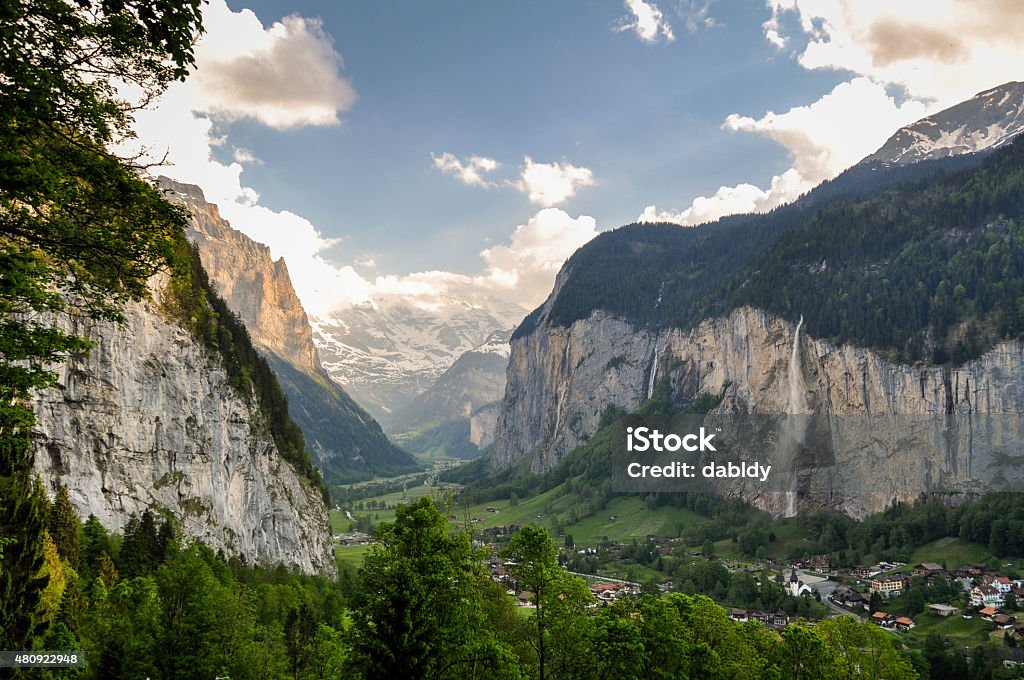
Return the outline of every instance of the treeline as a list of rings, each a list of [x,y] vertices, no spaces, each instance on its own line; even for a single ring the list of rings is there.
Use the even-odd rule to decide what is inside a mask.
[[[734,623],[717,601],[739,607],[783,611],[810,619],[820,616],[822,606],[810,598],[792,598],[764,574],[731,573],[718,561],[676,559],[670,572],[679,592],[660,596],[652,586],[639,598],[599,606],[582,580],[564,570],[546,530],[525,526],[503,552],[513,581],[505,585],[492,580],[486,551],[474,548],[466,531],[452,534],[445,514],[428,497],[398,508],[395,523],[383,523],[358,575],[345,571],[339,581],[297,574],[282,567],[253,567],[197,544],[184,545],[173,521],[147,511],[127,523],[122,536],[110,535],[93,516],[81,524],[64,489],[52,503],[40,500],[45,518],[43,588],[35,615],[39,619],[35,649],[83,651],[84,668],[25,673],[25,677],[133,678],[137,677],[326,678],[559,678],[573,679],[687,677],[828,679],[849,677],[924,678],[1013,678],[1001,664],[1003,653],[996,647],[979,647],[966,656],[933,634],[920,649],[902,649],[893,634],[851,617],[793,624],[778,632],[757,623]],[[531,607],[524,612],[505,590],[511,585]],[[654,555],[646,544],[638,543],[634,552]]]
[[[973,502],[951,507],[948,499],[926,499],[913,503],[896,503],[885,511],[858,521],[836,512],[819,512],[799,517],[817,537],[818,547],[824,552],[834,553],[842,563],[857,563],[861,556],[870,554],[879,559],[906,559],[915,548],[944,537],[957,537],[984,545],[996,556],[1024,555],[1024,494],[1012,493],[987,494]],[[963,565],[949,563],[948,568],[953,569]]]
[[[570,275],[550,310],[549,323],[566,326],[600,308],[642,325],[688,328],[709,317],[724,314],[741,305],[757,306],[794,321],[803,314],[808,332],[818,337],[891,351],[898,360],[960,363],[979,355],[999,340],[1020,336],[1024,327],[1024,145],[1017,142],[991,154],[977,166],[964,169],[961,161],[938,162],[910,175],[896,173],[893,180],[913,175],[917,179],[894,188],[873,186],[871,193],[841,187],[864,182],[858,174],[811,192],[806,198],[765,215],[733,217],[693,228],[664,225],[632,225],[604,233],[574,255],[567,264]],[[531,333],[541,316],[538,309],[516,330],[516,337]]]
[[[85,668],[25,673],[25,677],[140,678],[189,678],[227,676],[234,678],[299,677],[339,677],[346,653],[342,640],[346,614],[345,601],[353,586],[352,576],[336,581],[297,574],[282,567],[249,566],[237,558],[228,559],[199,543],[184,544],[173,521],[148,511],[129,520],[121,535],[111,535],[93,515],[81,523],[63,486],[51,506],[40,485],[34,494],[47,523],[43,541],[44,564],[38,575],[42,593],[36,610],[22,614],[35,620],[35,648],[42,650],[81,651],[85,659]]]
[[[828,205],[810,219],[784,234],[731,279],[725,290],[731,306],[750,305],[793,319],[803,314],[808,332],[818,337],[894,351],[900,360],[962,363],[981,354],[997,340],[1018,337],[1024,329],[1024,155],[1024,144],[1014,144],[991,155],[979,168],[927,179],[860,201],[841,200]]]

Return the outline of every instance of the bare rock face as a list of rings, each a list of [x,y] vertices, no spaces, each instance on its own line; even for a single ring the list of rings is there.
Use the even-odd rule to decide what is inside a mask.
[[[333,574],[336,570],[326,509],[318,491],[280,456],[255,404],[251,404],[230,384],[219,358],[195,342],[190,334],[161,314],[159,300],[165,279],[159,276],[150,281],[155,300],[128,305],[124,325],[63,317],[54,322],[67,330],[90,339],[95,345],[87,356],[59,367],[59,386],[38,393],[32,406],[39,421],[33,432],[37,470],[48,488],[65,485],[80,516],[95,515],[108,528],[120,531],[131,515],[149,509],[174,513],[186,534],[230,555],[239,555],[252,563],[284,563],[310,573]]]
[[[544,308],[534,332],[513,340],[506,392],[495,435],[494,464],[504,467],[527,455],[535,472],[547,470],[596,431],[602,414],[611,406],[635,411],[652,393],[657,381],[668,377],[674,393],[685,402],[701,394],[726,395],[711,417],[730,413],[791,414],[795,380],[807,414],[821,422],[827,441],[829,465],[800,471],[801,505],[827,505],[857,516],[879,511],[894,500],[913,500],[925,489],[948,488],[962,493],[985,490],[975,484],[981,468],[1024,448],[1024,347],[1018,342],[1002,343],[983,356],[958,368],[894,364],[872,351],[846,345],[839,347],[801,335],[794,352],[795,326],[752,308],[741,308],[724,317],[707,320],[692,330],[644,330],[599,311],[567,328],[546,325]],[[777,493],[767,493],[752,484],[730,486],[733,493],[777,514],[787,513]]]
[[[273,261],[269,248],[234,229],[222,218],[216,205],[208,203],[199,187],[161,178],[161,184],[173,193],[171,197],[186,205],[193,217],[186,232],[188,239],[198,244],[203,265],[219,294],[243,322],[257,348],[276,354],[300,370],[310,374],[321,369],[308,317],[292,285],[284,258]]]

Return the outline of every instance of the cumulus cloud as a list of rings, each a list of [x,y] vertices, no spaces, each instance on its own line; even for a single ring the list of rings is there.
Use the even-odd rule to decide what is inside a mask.
[[[204,10],[205,35],[196,47],[197,70],[189,82],[193,108],[225,120],[252,118],[274,128],[284,129],[305,125],[330,125],[339,123],[338,112],[349,109],[356,101],[357,95],[349,80],[341,75],[342,60],[320,20],[290,15],[266,29],[251,10],[232,12],[222,0],[212,0]]]
[[[197,47],[197,76],[171,86],[155,106],[138,112],[133,126],[138,138],[124,141],[118,151],[167,164],[153,170],[177,180],[199,185],[233,227],[270,247],[273,258],[285,257],[296,292],[311,315],[324,316],[350,305],[398,298],[426,309],[465,303],[485,305],[498,301],[532,307],[539,303],[551,288],[555,273],[566,257],[597,233],[593,217],[572,217],[560,210],[542,210],[512,232],[506,242],[483,251],[475,273],[435,271],[376,275],[377,264],[368,254],[352,255],[350,264],[329,255],[344,247],[337,239],[327,237],[306,218],[289,211],[275,211],[261,205],[259,193],[242,182],[243,165],[260,162],[250,150],[234,146],[216,131],[215,121],[247,115],[273,128],[335,124],[338,114],[354,103],[354,94],[340,74],[341,62],[317,21],[293,17],[265,29],[251,11],[231,12],[221,0],[215,0],[203,9],[207,32]],[[580,186],[593,182],[590,171],[567,164],[534,164],[528,158],[523,190],[534,192],[545,201],[562,202]],[[434,158],[435,166],[470,184],[488,184],[483,175],[500,167],[496,161],[476,155],[462,161],[448,152]],[[234,79],[258,78],[261,86],[239,82],[233,99],[209,89],[222,86],[229,89]],[[275,90],[275,80],[291,80],[289,87]],[[218,161],[227,152],[228,162]]]
[[[631,14],[622,19],[616,30],[621,31],[633,31],[645,43],[656,43],[661,37],[667,42],[673,42],[675,37],[671,26],[664,17],[660,9],[652,2],[645,2],[645,0],[625,0],[624,5]]]
[[[566,161],[550,163],[538,163],[526,155],[519,180],[507,182],[525,194],[531,202],[544,207],[551,207],[563,203],[576,194],[579,188],[596,185],[591,169],[583,167],[577,167]]]
[[[647,206],[637,220],[647,222],[666,221],[689,225],[702,223],[729,214],[766,211],[795,199],[824,180],[832,178],[876,149],[899,127],[926,115],[927,107],[919,101],[907,100],[899,105],[880,84],[868,78],[862,77],[841,84],[812,104],[793,108],[783,113],[768,112],[759,118],[731,114],[723,124],[722,129],[754,133],[772,139],[787,151],[793,167],[772,178],[769,188],[763,189],[748,183],[721,187],[711,196],[697,198],[683,211],[658,210],[656,206]]]
[[[475,280],[477,284],[499,296],[507,298],[528,308],[533,308],[543,300],[550,291],[556,274],[564,262],[574,251],[598,234],[595,218],[585,215],[574,218],[560,209],[546,207],[537,213],[525,224],[517,226],[507,243],[484,250],[480,254],[486,265],[486,273]]]
[[[434,166],[446,174],[451,174],[464,183],[471,186],[490,187],[496,186],[494,182],[486,180],[482,175],[492,172],[501,165],[495,160],[490,158],[474,155],[463,161],[451,153],[445,152],[438,156],[431,154]]]
[[[1016,0],[944,0],[928,3],[926,12],[916,0],[792,0],[766,0],[771,16],[765,27],[767,39],[783,44],[802,45],[795,51],[800,64],[809,69],[843,70],[871,78],[881,83],[902,86],[911,97],[928,102],[933,110],[947,107],[989,87],[1020,78],[1020,64],[1024,62],[1024,7]],[[784,35],[783,24],[793,26],[792,35]]]

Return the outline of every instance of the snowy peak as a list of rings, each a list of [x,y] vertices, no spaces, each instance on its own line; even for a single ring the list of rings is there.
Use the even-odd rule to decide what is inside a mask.
[[[1024,82],[1010,82],[982,92],[967,100],[898,130],[878,151],[861,161],[860,165],[879,165],[883,166],[906,165],[923,161],[995,149],[1009,142],[1024,129]]]
[[[355,397],[358,402],[386,426],[392,414],[428,388],[462,355],[468,352],[493,353],[508,357],[508,332],[497,330],[512,328],[527,314],[519,305],[495,303],[486,309],[452,297],[442,308],[429,310],[420,308],[401,300],[387,299],[355,306],[326,317],[311,319],[314,339],[324,368]]]
[[[471,352],[481,354],[493,354],[508,359],[510,355],[510,340],[513,329],[506,331],[497,331],[491,334],[484,342],[471,350]]]

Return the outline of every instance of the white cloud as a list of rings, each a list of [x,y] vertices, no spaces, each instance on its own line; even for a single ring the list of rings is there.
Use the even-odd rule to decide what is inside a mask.
[[[1024,61],[1024,8],[1018,0],[935,0],[924,5],[917,0],[766,0],[772,15],[765,27],[767,37],[778,44],[798,40],[807,42],[796,54],[800,64],[809,69],[843,70],[870,77],[878,82],[903,86],[911,97],[929,101],[933,110],[947,107],[988,88],[1021,77],[1021,65]],[[787,17],[799,28],[793,36],[783,35],[781,26]]]
[[[574,195],[580,188],[596,184],[591,169],[575,166],[568,162],[537,163],[528,156],[524,158],[524,163],[519,180],[507,182],[525,194],[531,202],[544,207],[551,207],[563,203]]]
[[[197,70],[189,80],[192,109],[226,120],[252,118],[274,128],[283,129],[305,125],[332,125],[339,123],[338,112],[349,109],[358,97],[351,83],[341,75],[342,60],[319,20],[290,15],[266,29],[251,10],[232,12],[222,0],[211,0],[203,12],[206,33],[196,47]]]
[[[793,200],[823,181],[832,178],[876,149],[899,127],[926,115],[927,107],[920,102],[910,99],[898,105],[883,86],[862,76],[841,84],[812,104],[793,108],[781,115],[770,111],[758,119],[732,114],[724,121],[723,129],[759,134],[775,141],[787,151],[793,167],[773,178],[767,190],[748,183],[720,187],[711,197],[697,197],[686,210],[675,212],[647,206],[637,221],[668,221],[688,225],[698,224],[731,214],[766,211]]]
[[[814,102],[779,115],[769,112],[759,118],[734,114],[726,118],[724,129],[761,134],[779,143],[789,153],[793,167],[772,179],[772,186],[764,190],[748,183],[718,189],[712,196],[697,198],[687,210],[673,211],[647,206],[640,218],[649,221],[667,219],[688,225],[735,211],[764,210],[786,202],[877,150],[897,128],[957,103],[991,87],[1021,78],[1020,64],[1024,63],[1024,8],[1018,0],[936,0],[927,4],[926,12],[918,0],[766,0],[771,15],[763,25],[765,39],[780,49],[788,49],[805,69],[823,69],[851,73],[851,78]],[[886,92],[901,91],[905,101],[898,102]]]
[[[517,226],[507,243],[484,250],[480,254],[486,264],[486,274],[476,279],[477,285],[531,309],[541,302],[550,291],[557,272],[568,257],[577,249],[597,235],[598,231],[595,219],[588,216],[572,217],[560,209],[546,208],[539,211],[525,224]]]
[[[683,21],[684,25],[688,32],[693,33],[701,29],[710,29],[720,25],[711,15],[709,10],[713,0],[705,0],[703,3],[698,0],[689,0],[685,2],[681,1],[678,8],[677,12]]]
[[[254,103],[250,116],[272,127],[332,124],[353,99],[330,96],[340,81],[340,61],[325,52],[330,42],[316,23],[296,17],[265,30],[251,11],[230,12],[221,0],[216,0],[203,12],[208,30],[197,49],[197,73],[209,73],[210,63],[219,64],[205,81],[194,78],[171,86],[154,108],[137,112],[134,127],[138,139],[126,141],[119,150],[132,154],[147,148],[150,161],[164,159],[168,164],[153,170],[184,182],[198,184],[233,227],[270,247],[273,258],[285,257],[294,286],[308,313],[322,316],[352,304],[398,297],[427,309],[453,304],[453,298],[483,305],[498,301],[535,307],[550,290],[557,269],[574,250],[597,233],[593,217],[573,218],[560,210],[542,210],[514,231],[506,243],[484,250],[476,274],[435,271],[364,276],[355,270],[375,272],[378,264],[366,254],[352,256],[352,264],[340,264],[327,257],[327,250],[338,247],[340,241],[327,237],[306,219],[289,211],[274,211],[261,205],[258,192],[242,183],[243,164],[259,162],[249,149],[231,147],[230,140],[215,133],[215,119],[237,117],[245,109],[240,102],[233,113],[225,107],[231,102],[210,103],[209,83],[242,72],[271,55],[301,54],[323,57],[318,66],[309,59],[283,59],[261,82],[269,87],[275,78],[287,78],[284,68],[307,69],[299,81],[314,92],[277,91]],[[527,158],[522,188],[538,200],[560,202],[572,195],[578,187],[593,183],[591,171],[567,163],[535,164]],[[471,184],[485,182],[482,175],[500,167],[495,160],[473,155],[464,162],[447,153],[433,159],[436,166]],[[230,148],[232,161],[224,164],[213,156],[215,148]],[[333,70],[320,68],[333,63]]]
[[[262,161],[253,154],[250,150],[238,147],[234,149],[232,156],[233,160],[241,164],[251,164],[262,165]]]
[[[447,151],[438,156],[431,154],[434,166],[443,172],[454,176],[467,185],[486,187],[492,187],[496,184],[483,178],[483,175],[494,171],[500,166],[498,162],[490,158],[479,156],[470,156],[466,161],[462,161],[454,155]]]
[[[661,36],[667,42],[673,42],[675,37],[670,24],[665,19],[660,9],[652,2],[645,2],[645,0],[625,0],[624,4],[631,15],[623,18],[616,30],[621,31],[633,31],[644,43],[655,43]]]

